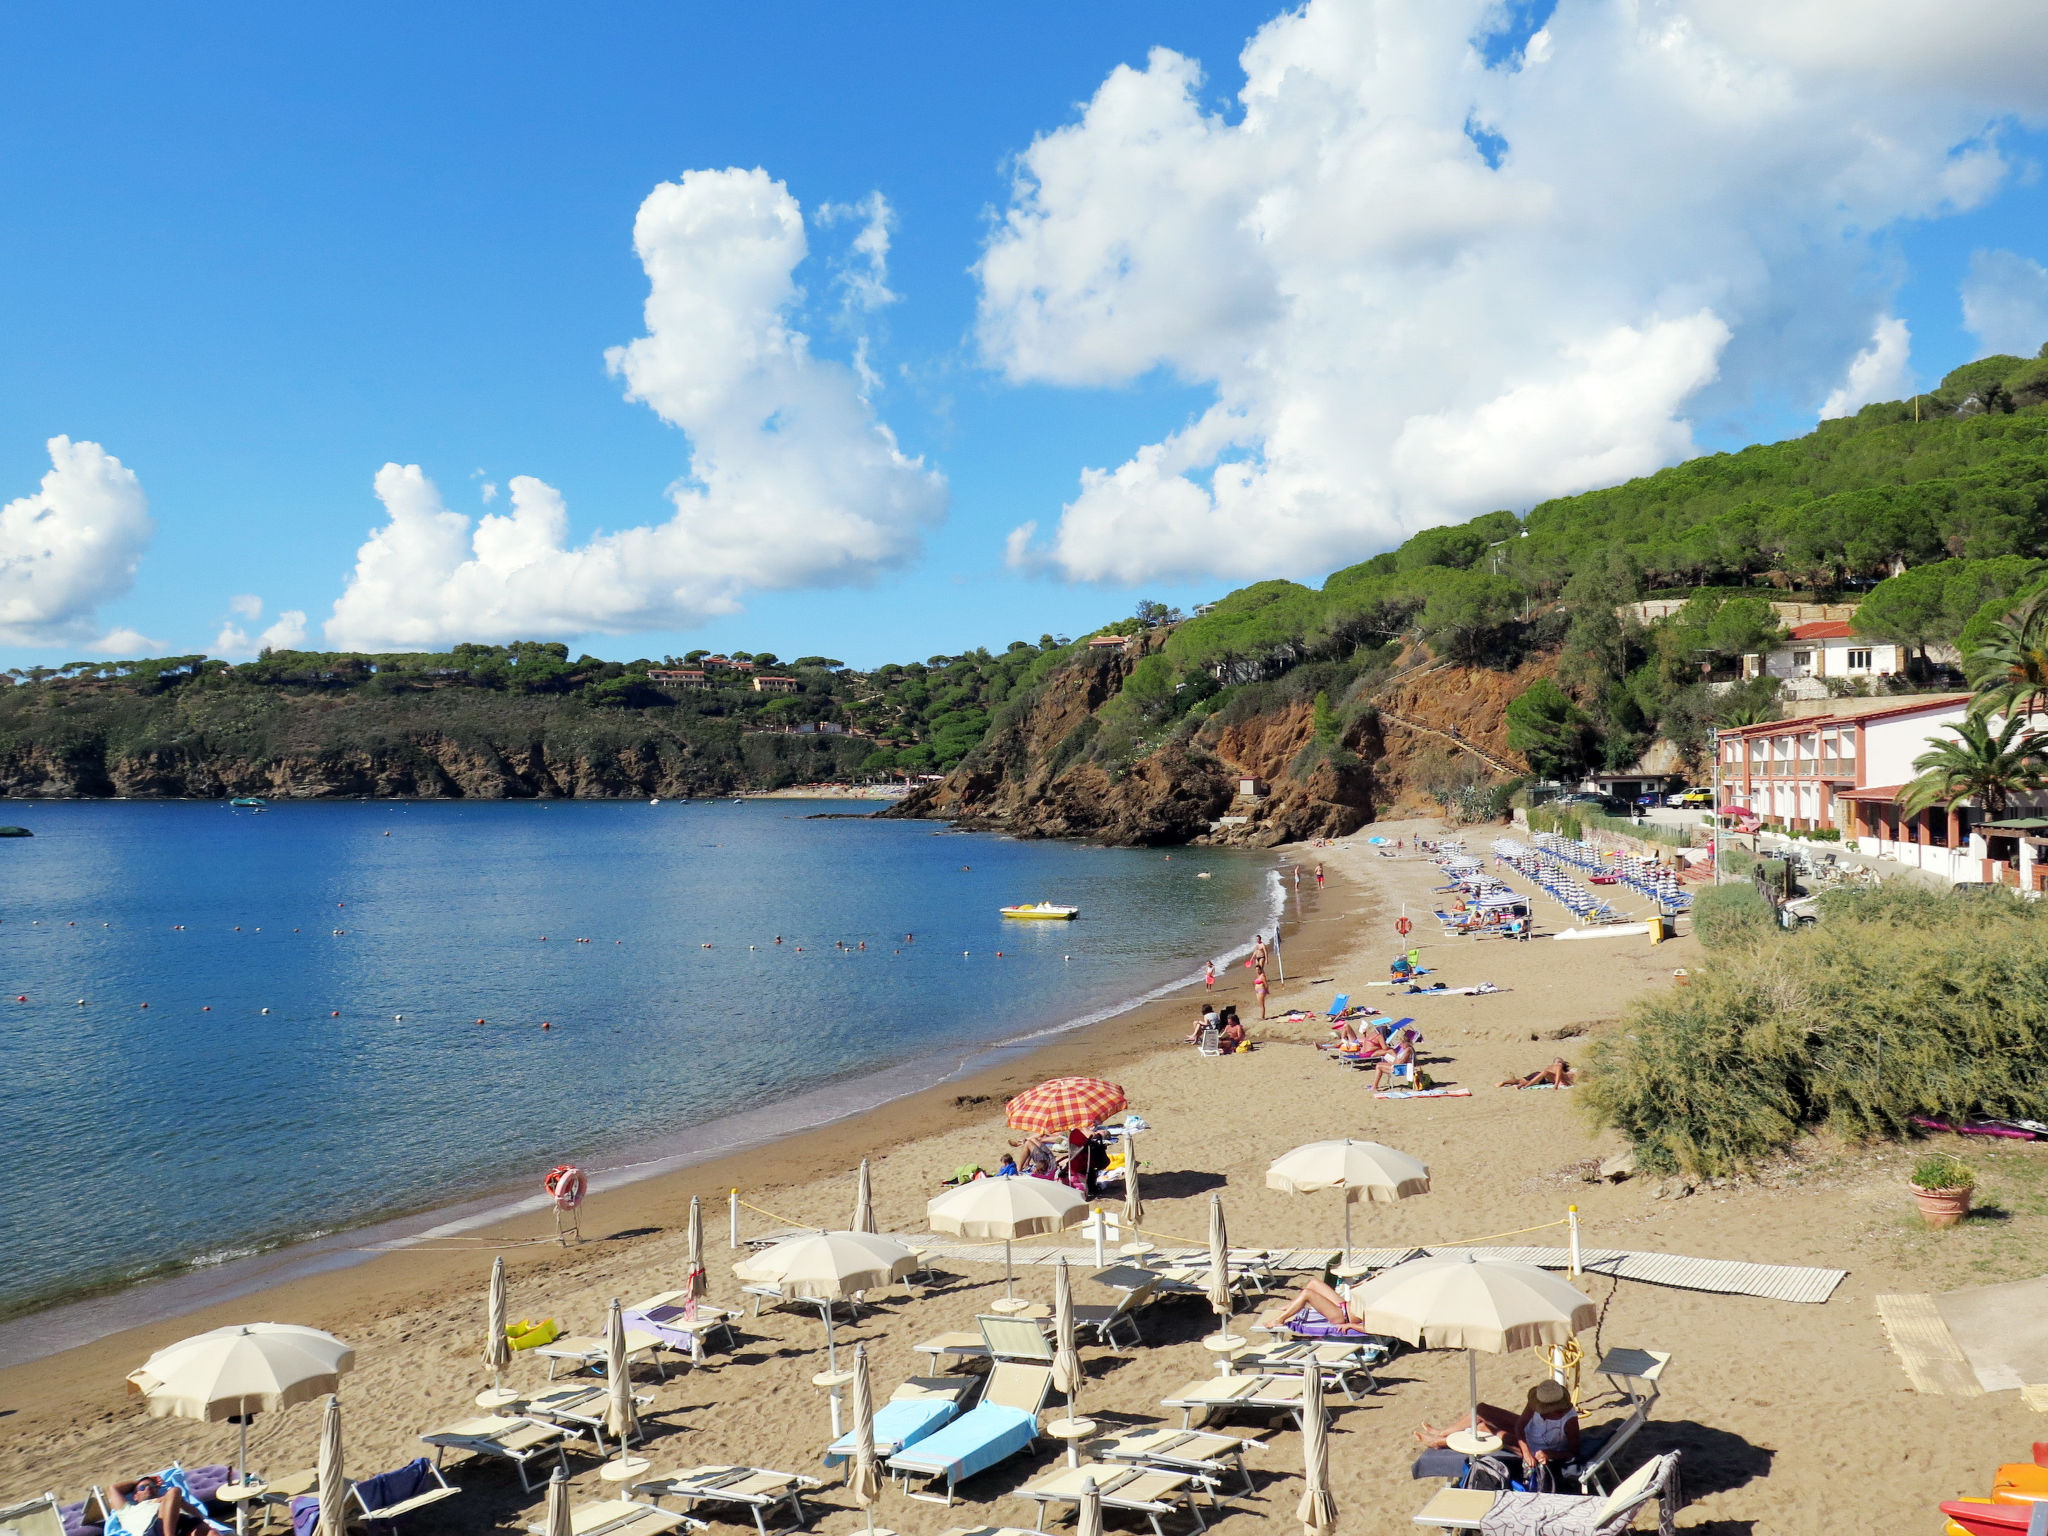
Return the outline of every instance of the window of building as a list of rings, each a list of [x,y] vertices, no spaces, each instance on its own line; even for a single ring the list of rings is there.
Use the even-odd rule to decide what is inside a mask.
[[[1813,653],[1809,651],[1794,651],[1793,656],[1793,663],[1795,667],[1803,668],[1811,666]]]
[[[1866,648],[1858,649],[1852,648],[1847,651],[1847,666],[1852,670],[1869,670],[1872,665],[1872,651]]]

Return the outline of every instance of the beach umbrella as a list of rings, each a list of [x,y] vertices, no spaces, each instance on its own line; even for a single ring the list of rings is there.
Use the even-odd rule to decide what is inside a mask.
[[[1207,1282],[1207,1297],[1218,1316],[1218,1337],[1229,1338],[1229,1321],[1235,1307],[1229,1279],[1227,1230],[1220,1196],[1211,1194],[1209,1242],[1210,1258]]]
[[[615,1297],[611,1303],[606,1326],[606,1362],[608,1395],[604,1424],[618,1442],[620,1459],[624,1458],[628,1439],[637,1427],[621,1301]]]
[[[511,1362],[511,1350],[507,1331],[508,1315],[505,1264],[500,1256],[494,1259],[487,1296],[487,1332],[483,1361],[493,1371],[493,1388],[502,1389],[502,1372]]]
[[[1307,1536],[1329,1536],[1335,1529],[1336,1511],[1329,1485],[1329,1466],[1326,1417],[1320,1364],[1311,1357],[1303,1378],[1302,1413],[1305,1477],[1305,1488],[1296,1510]]]
[[[1020,1176],[972,1180],[927,1201],[927,1221],[935,1232],[972,1238],[1000,1239],[1004,1242],[1006,1298],[1013,1297],[1012,1240],[1073,1228],[1086,1220],[1089,1205],[1078,1191],[1050,1180]]]
[[[317,1536],[345,1536],[348,1487],[343,1468],[341,1417],[337,1396],[329,1395],[324,1406],[316,1467],[316,1486],[318,1502]]]
[[[1135,1233],[1143,1219],[1144,1207],[1139,1184],[1138,1162],[1134,1137],[1127,1126],[1123,1132],[1125,1193],[1122,1214],[1124,1223]]]
[[[1053,1363],[1053,1386],[1066,1394],[1068,1401],[1067,1417],[1075,1418],[1075,1401],[1083,1373],[1078,1347],[1070,1277],[1066,1260],[1062,1257],[1056,1261],[1054,1294],[1055,1348]]]
[[[869,1160],[863,1158],[857,1174],[854,1208],[850,1230],[872,1234],[878,1231],[873,1209]]]
[[[872,1392],[866,1346],[860,1343],[855,1351],[852,1386],[855,1447],[848,1478],[849,1493],[864,1512],[869,1532],[874,1530],[872,1507],[879,1497],[881,1482],[875,1443]]]
[[[691,1200],[688,1230],[685,1292],[688,1300],[702,1299],[708,1292],[707,1276],[703,1248],[703,1230],[700,1199],[694,1195]]]
[[[1393,1267],[1348,1293],[1348,1305],[1358,1326],[1366,1332],[1391,1335],[1423,1348],[1463,1348],[1468,1354],[1468,1396],[1476,1427],[1476,1351],[1504,1353],[1542,1346],[1563,1346],[1598,1320],[1596,1304],[1563,1278],[1531,1265],[1458,1254],[1412,1260]]]
[[[1265,1186],[1285,1192],[1303,1194],[1341,1188],[1344,1202],[1344,1262],[1348,1264],[1351,1247],[1351,1206],[1356,1202],[1387,1203],[1429,1192],[1429,1167],[1417,1159],[1382,1144],[1348,1139],[1311,1142],[1286,1153],[1268,1167]]]
[[[734,1273],[747,1283],[776,1285],[785,1295],[819,1301],[827,1332],[828,1366],[836,1372],[836,1346],[831,1303],[867,1290],[882,1288],[916,1271],[920,1262],[914,1250],[892,1238],[854,1231],[826,1231],[790,1237],[733,1266]]]
[[[1100,1492],[1091,1474],[1083,1479],[1078,1503],[1076,1536],[1103,1536],[1102,1506]]]
[[[223,1327],[191,1337],[158,1351],[126,1378],[132,1391],[142,1395],[151,1417],[174,1416],[208,1422],[235,1422],[240,1428],[236,1481],[246,1481],[248,1420],[259,1412],[274,1411],[336,1391],[340,1379],[354,1364],[354,1349],[329,1333],[297,1325],[262,1323]]]
[[[1075,1077],[1050,1080],[1011,1099],[1006,1106],[1008,1127],[1042,1136],[1063,1135],[1073,1130],[1089,1131],[1111,1115],[1126,1108],[1124,1089],[1101,1079]]]
[[[569,1486],[565,1467],[558,1463],[550,1478],[546,1503],[544,1524],[542,1530],[545,1536],[573,1536]]]

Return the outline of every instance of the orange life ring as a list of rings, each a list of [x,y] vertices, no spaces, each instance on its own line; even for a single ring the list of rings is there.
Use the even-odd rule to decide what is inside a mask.
[[[587,1191],[587,1181],[583,1171],[572,1165],[560,1165],[549,1171],[544,1180],[544,1187],[558,1209],[571,1212],[579,1206]]]

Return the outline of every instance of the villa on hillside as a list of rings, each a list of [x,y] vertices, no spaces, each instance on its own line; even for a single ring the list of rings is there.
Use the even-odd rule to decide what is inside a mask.
[[[1893,643],[1876,641],[1856,635],[1848,621],[1830,620],[1801,624],[1793,627],[1786,645],[1766,653],[1752,653],[1742,658],[1742,675],[1745,679],[1766,676],[1783,680],[1870,679],[1893,675],[1904,668],[1903,649]]]
[[[1746,810],[1796,832],[1835,827],[1847,847],[1935,874],[1950,883],[1999,883],[2030,892],[2048,891],[2048,811],[2021,807],[1997,822],[1969,804],[1908,814],[1898,798],[1915,776],[1914,762],[1967,715],[1970,695],[1954,693],[1906,698],[1833,700],[1780,721],[1719,731],[1720,808]]]
[[[800,684],[796,678],[784,676],[758,675],[752,679],[752,688],[758,693],[793,694],[799,691]]]
[[[710,685],[705,671],[698,669],[650,669],[647,675],[650,683],[663,687],[696,690],[708,689]]]

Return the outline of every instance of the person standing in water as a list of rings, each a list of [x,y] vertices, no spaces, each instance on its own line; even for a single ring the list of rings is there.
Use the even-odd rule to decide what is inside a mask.
[[[1316,885],[1319,890],[1323,888],[1325,883],[1325,875],[1323,866],[1319,861],[1315,868],[1314,875]]]

